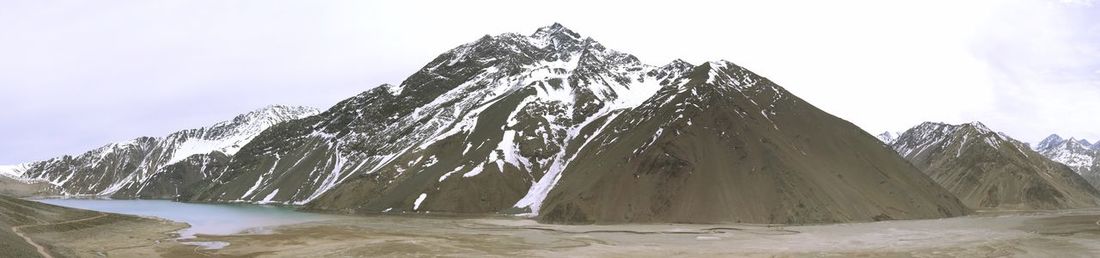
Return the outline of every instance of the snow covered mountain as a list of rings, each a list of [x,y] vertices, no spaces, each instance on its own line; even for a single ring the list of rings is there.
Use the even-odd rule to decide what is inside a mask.
[[[646,65],[631,55],[610,49],[557,23],[527,35],[510,33],[484,37],[441,54],[399,85],[383,85],[343,101],[318,115],[277,125],[262,133],[229,160],[213,160],[225,170],[187,200],[194,201],[304,204],[307,209],[349,212],[412,212],[507,213],[552,214],[541,217],[550,222],[727,221],[794,223],[942,217],[964,214],[968,211],[959,201],[861,129],[814,108],[761,76],[724,60],[696,65],[679,60],[660,66]],[[730,156],[703,155],[708,149],[755,160],[724,168],[716,165]],[[673,153],[678,142],[711,140],[691,153]],[[617,190],[623,199],[590,199],[593,190]],[[701,176],[684,184],[661,184],[663,177],[690,178],[693,173]],[[630,188],[623,188],[632,178],[642,181]],[[668,204],[686,199],[696,199],[681,206]],[[631,172],[636,164],[645,164],[645,171]],[[592,207],[610,207],[597,214]],[[744,196],[767,197],[770,202]],[[685,139],[684,135],[697,135],[702,138]],[[596,164],[620,165],[592,168]]]
[[[1100,188],[1100,142],[1090,144],[1088,140],[1074,138],[1064,139],[1056,134],[1052,134],[1037,145],[1034,150],[1055,161],[1065,164],[1084,177],[1094,186]]]
[[[896,151],[957,196],[968,206],[978,209],[1050,209],[1096,207],[1100,198],[1100,192],[1066,166],[1051,160],[1030,149],[1028,145],[999,132],[995,132],[978,122],[959,125],[927,122],[906,131],[891,144]]]
[[[208,127],[179,131],[164,137],[140,137],[129,141],[109,144],[76,156],[63,156],[46,160],[5,167],[3,173],[15,178],[36,181],[44,181],[56,186],[65,194],[76,195],[115,196],[121,198],[133,197],[132,194],[142,191],[141,186],[146,180],[164,172],[166,167],[193,158],[211,155],[232,155],[267,128],[283,122],[315,114],[317,110],[305,107],[293,107],[274,105],[240,115],[231,120],[218,123]],[[122,192],[127,194],[115,195]]]

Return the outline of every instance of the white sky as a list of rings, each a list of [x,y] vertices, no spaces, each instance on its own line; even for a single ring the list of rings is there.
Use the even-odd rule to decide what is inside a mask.
[[[899,131],[924,121],[965,122],[978,120],[1027,142],[1036,142],[1050,133],[1100,140],[1100,81],[1100,7],[1089,1],[1010,0],[1000,1],[656,1],[276,1],[272,0],[102,1],[7,0],[0,3],[0,160],[1,165],[82,152],[109,143],[143,135],[161,136],[180,129],[204,126],[268,104],[308,105],[323,108],[382,83],[398,83],[441,52],[488,34],[511,32],[530,33],[556,21],[611,48],[637,55],[643,62],[660,65],[679,57],[694,63],[723,58],[765,75],[816,106],[874,132]]]

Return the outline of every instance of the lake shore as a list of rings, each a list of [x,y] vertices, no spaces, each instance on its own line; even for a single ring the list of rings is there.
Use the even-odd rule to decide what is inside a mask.
[[[160,250],[177,248],[184,245],[175,240],[178,236],[177,231],[188,228],[187,224],[163,219],[68,208],[4,196],[0,196],[0,243],[3,247],[0,256],[7,257],[154,257],[162,255]]]
[[[63,228],[47,227],[34,228],[29,235],[60,257],[157,257],[163,254],[158,250],[190,247],[175,240],[178,236],[175,232],[188,227],[188,224],[154,218],[149,218],[105,213],[103,217],[84,222],[88,225],[70,225]]]
[[[258,227],[268,227],[344,217],[333,215],[301,212],[285,206],[260,205],[239,203],[232,204],[186,203],[163,200],[121,200],[78,198],[64,198],[62,199],[38,199],[39,202],[73,208],[160,218],[189,224],[191,226],[178,232],[183,239],[191,238],[196,234],[210,234],[219,235],[232,234]]]

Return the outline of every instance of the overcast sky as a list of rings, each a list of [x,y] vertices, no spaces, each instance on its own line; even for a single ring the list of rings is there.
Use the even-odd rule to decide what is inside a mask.
[[[658,65],[680,58],[696,63],[724,58],[770,78],[820,108],[873,132],[903,130],[923,121],[964,122],[977,120],[1024,141],[1036,142],[1051,133],[1100,140],[1100,7],[1089,1],[1011,0],[1001,1],[714,1],[669,1],[646,3],[635,1],[434,1],[279,1],[271,0],[101,1],[7,0],[0,4],[0,165],[78,153],[109,143],[144,135],[162,136],[180,129],[202,127],[269,104],[307,105],[325,109],[343,99],[383,83],[398,83],[442,52],[485,35],[512,32],[530,33],[556,21],[611,48],[637,55],[643,62]]]

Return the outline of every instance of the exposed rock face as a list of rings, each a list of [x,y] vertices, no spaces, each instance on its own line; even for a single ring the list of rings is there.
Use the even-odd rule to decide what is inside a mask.
[[[900,154],[956,195],[968,206],[977,209],[1054,209],[1096,207],[1100,198],[1100,193],[1080,176],[1064,165],[1053,161],[1032,150],[1025,144],[989,129],[980,123],[953,125],[938,123],[924,123],[905,132],[892,145]]]
[[[1074,138],[1064,139],[1057,134],[1053,134],[1036,145],[1035,150],[1050,159],[1059,162],[1068,166],[1087,180],[1095,187],[1100,188],[1100,142],[1090,144],[1088,140]]]
[[[209,127],[185,130],[173,133],[165,137],[141,137],[130,141],[110,144],[77,156],[63,156],[43,161],[32,162],[0,169],[5,170],[7,175],[20,180],[35,182],[47,182],[59,188],[62,193],[68,195],[83,195],[112,196],[118,198],[131,198],[148,195],[138,193],[145,191],[149,178],[162,177],[166,167],[182,162],[193,156],[223,157],[234,153],[262,131],[275,124],[315,114],[317,111],[311,108],[281,106],[275,105],[237,116],[232,120],[221,122]],[[188,177],[197,176],[209,176],[213,173],[219,173],[210,167],[198,167],[186,173]],[[179,185],[157,185],[152,188],[177,188]],[[166,199],[169,195],[157,195]]]

